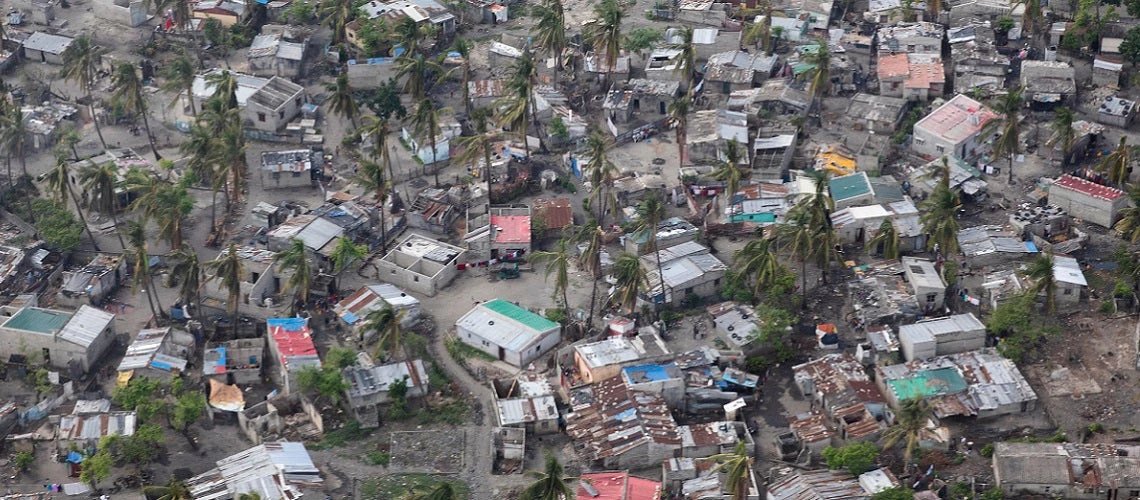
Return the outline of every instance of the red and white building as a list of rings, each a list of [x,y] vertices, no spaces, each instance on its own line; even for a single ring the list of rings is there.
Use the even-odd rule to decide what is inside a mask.
[[[977,101],[962,94],[958,94],[915,124],[913,132],[912,152],[931,158],[938,158],[942,156],[955,156],[965,159],[974,158],[984,152],[982,147],[987,138],[982,132],[990,121],[999,118],[995,112]]]
[[[938,96],[943,93],[946,81],[944,68],[940,57],[936,55],[920,54],[903,54],[880,56],[878,63],[878,77],[880,84],[880,96],[904,98],[908,100],[926,101],[933,96]]]
[[[1070,175],[1063,175],[1049,187],[1048,200],[1050,204],[1058,206],[1069,213],[1073,217],[1109,228],[1116,222],[1120,211],[1129,206],[1129,198],[1124,191]]]

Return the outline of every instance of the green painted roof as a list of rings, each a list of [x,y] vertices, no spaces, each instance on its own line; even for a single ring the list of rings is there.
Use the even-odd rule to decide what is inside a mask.
[[[750,213],[748,214],[732,214],[730,217],[730,222],[752,222],[771,223],[776,221],[776,215],[773,213]]]
[[[832,198],[836,201],[849,199],[872,193],[872,189],[866,174],[862,172],[858,172],[853,174],[839,177],[832,178],[829,183],[829,187]]]
[[[917,397],[928,397],[955,393],[964,391],[969,387],[956,368],[949,367],[932,370],[917,372],[912,378],[888,380],[889,384],[900,401]]]
[[[505,300],[501,299],[497,299],[492,301],[485,303],[486,308],[492,311],[521,323],[532,329],[542,332],[560,326],[556,323]]]
[[[50,334],[63,328],[71,318],[70,314],[42,309],[32,308],[24,308],[3,324],[7,328]]]

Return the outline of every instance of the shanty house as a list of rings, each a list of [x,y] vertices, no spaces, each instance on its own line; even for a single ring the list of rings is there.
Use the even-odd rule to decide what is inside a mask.
[[[862,364],[849,354],[829,354],[793,367],[795,384],[804,396],[818,404],[836,428],[841,439],[852,441],[876,439],[886,427],[884,422],[887,399],[867,374]]]
[[[1140,446],[1125,444],[1105,444],[996,442],[992,458],[994,479],[998,487],[1011,499],[1025,495],[1083,500],[1136,498],[1140,493]]]
[[[920,54],[895,54],[886,56],[880,56],[877,69],[881,95],[889,97],[902,98],[912,101],[925,101],[933,97],[942,96],[945,84],[945,73],[940,57],[936,55]]]
[[[972,312],[924,321],[899,327],[899,341],[903,355],[907,361],[930,359],[937,356],[960,353],[984,348],[986,340],[986,326]]]
[[[1036,408],[1037,395],[1013,362],[999,355],[992,349],[986,349],[936,357],[929,360],[916,360],[901,364],[875,367],[875,381],[893,408],[897,408],[907,399],[924,398],[932,405],[934,417],[942,418],[953,416],[974,416],[985,418],[1032,411]]]
[[[704,297],[715,296],[719,291],[720,284],[727,268],[723,262],[709,253],[709,249],[693,240],[670,247],[661,249],[657,253],[660,257],[660,273],[657,264],[657,255],[651,254],[641,257],[641,266],[645,271],[649,283],[644,298],[647,302],[677,307],[692,297]]]
[[[1053,257],[1053,273],[1056,286],[1054,297],[1057,307],[1064,308],[1070,308],[1076,306],[1081,302],[1083,293],[1087,290],[1088,284],[1078,261],[1072,257],[1057,255]]]
[[[61,369],[69,370],[76,378],[91,370],[111,345],[114,338],[114,314],[83,303],[75,313],[32,307],[24,307],[0,324],[0,331],[6,340],[0,343],[0,359],[7,359],[14,354],[26,355],[33,353],[41,358],[45,364]]]
[[[678,217],[672,217],[661,222],[658,226],[658,231],[656,237],[657,248],[666,248],[697,239],[699,231],[694,225]],[[639,255],[643,255],[654,250],[648,243],[648,235],[643,232],[639,232],[625,237],[624,242],[625,251]]]
[[[1064,175],[1048,187],[1048,202],[1066,211],[1073,217],[1105,227],[1110,229],[1118,218],[1118,213],[1129,205],[1129,199],[1124,191],[1070,175]]]
[[[269,189],[276,188],[286,188],[313,187],[323,171],[323,155],[311,149],[298,149],[282,151],[269,151],[261,153],[261,166],[258,173],[263,188]]]
[[[64,62],[64,53],[69,46],[73,43],[74,39],[68,37],[40,32],[33,32],[22,44],[25,59],[35,62],[39,62],[60,65]]]
[[[377,366],[351,366],[343,369],[343,375],[348,384],[346,391],[346,400],[356,419],[364,423],[370,423],[374,426],[378,425],[378,405],[388,403],[391,399],[389,394],[392,384],[402,381],[407,385],[406,399],[410,399],[424,397],[428,392],[429,375],[422,360],[416,359]]]
[[[271,318],[267,320],[269,353],[276,366],[271,372],[272,376],[280,387],[283,394],[289,394],[298,389],[294,378],[297,372],[309,367],[320,368],[321,362],[314,344],[307,318]]]
[[[559,421],[560,417],[554,395],[555,391],[545,377],[534,373],[524,373],[515,378],[496,380],[492,380],[493,397],[499,427],[517,427],[536,434],[551,434],[559,431]]]
[[[216,462],[217,467],[185,481],[191,498],[199,500],[216,500],[235,499],[244,494],[255,494],[262,500],[288,500],[303,497],[305,487],[310,487],[313,493],[320,490],[322,480],[320,473],[303,444],[294,442],[266,442],[220,460]]]
[[[1109,96],[1103,100],[1097,110],[1096,121],[1106,124],[1124,128],[1128,127],[1134,120],[1137,107],[1135,101],[1115,96]]]
[[[918,301],[919,308],[924,311],[929,312],[937,310],[944,307],[946,284],[932,261],[908,256],[903,256],[901,261],[905,278],[913,294]]]
[[[613,377],[596,384],[579,389],[570,395],[574,410],[565,416],[567,433],[574,442],[575,448],[586,463],[609,469],[639,469],[658,465],[680,449],[682,440],[671,412],[661,395],[630,390],[619,377]]]
[[[497,299],[478,305],[456,321],[457,336],[461,341],[489,354],[496,359],[517,367],[523,368],[540,356],[557,345],[561,339],[561,326],[556,323],[505,300]]]
[[[189,346],[180,346],[176,344],[170,327],[156,329],[144,329],[140,331],[134,340],[128,347],[126,352],[118,367],[121,379],[136,376],[144,376],[150,379],[167,380],[177,376],[185,371],[191,354]]]
[[[346,324],[351,328],[355,330],[359,329],[365,317],[371,312],[385,308],[390,308],[402,315],[401,322],[401,327],[407,328],[419,321],[421,314],[420,304],[419,300],[390,284],[382,283],[371,285],[366,285],[342,300],[333,308],[333,312]]]
[[[705,75],[702,83],[708,91],[729,94],[734,91],[752,88],[756,85],[768,79],[777,68],[778,56],[774,55],[769,56],[761,52],[752,53],[736,50],[709,56],[705,69]]]
[[[109,436],[117,436],[128,437],[133,435],[139,423],[135,412],[109,412],[109,402],[103,399],[102,411],[90,413],[80,411],[83,405],[77,404],[75,413],[59,417],[57,444],[61,450],[67,450],[74,446],[80,449],[85,449],[98,445],[102,438]]]
[[[1026,100],[1035,109],[1051,109],[1051,107],[1075,97],[1077,89],[1075,74],[1075,69],[1068,62],[1051,61],[1023,60],[1021,64],[1021,85],[1024,90]]]
[[[69,307],[77,307],[82,304],[101,304],[105,299],[116,291],[121,280],[127,273],[127,262],[120,255],[98,254],[87,265],[80,269],[64,273],[62,284],[56,298],[58,304]]]
[[[836,210],[842,209],[847,207],[867,205],[873,203],[875,192],[866,172],[856,172],[852,174],[831,178],[828,183],[828,188]]]
[[[915,153],[935,159],[944,155],[953,155],[963,158],[972,158],[982,153],[980,149],[985,139],[982,132],[990,121],[998,118],[997,114],[980,103],[962,94],[958,94],[915,124],[911,148]]]
[[[856,120],[856,128],[862,127],[877,134],[889,135],[894,133],[902,121],[904,113],[907,108],[907,101],[901,98],[859,93],[851,97],[847,112],[847,117]]]
[[[306,46],[305,41],[295,42],[284,40],[282,34],[275,33],[273,34],[261,34],[254,37],[248,51],[249,70],[253,74],[259,76],[274,76],[295,79],[301,76]]]

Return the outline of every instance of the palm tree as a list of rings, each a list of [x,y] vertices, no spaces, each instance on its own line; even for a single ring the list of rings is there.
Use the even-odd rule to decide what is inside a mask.
[[[194,200],[188,191],[187,186],[189,178],[184,177],[174,184],[164,182],[156,195],[154,208],[155,220],[159,230],[159,237],[168,241],[172,249],[177,249],[182,246],[183,238],[183,226],[187,218],[193,210]]]
[[[555,277],[554,299],[560,301],[564,311],[569,315],[569,306],[567,296],[567,289],[569,285],[569,272],[570,254],[569,247],[570,241],[565,236],[559,240],[555,251],[535,251],[530,254],[529,261],[536,264],[545,264],[545,276],[548,281],[552,273]]]
[[[816,243],[814,231],[812,230],[807,212],[797,207],[789,212],[786,222],[777,227],[778,241],[784,251],[788,252],[791,257],[800,263],[801,291],[802,295],[801,306],[806,309],[807,305],[806,295],[808,284],[806,269],[806,264],[815,252]]]
[[[693,29],[690,27],[681,27],[680,32],[681,42],[670,44],[670,48],[681,51],[677,58],[679,62],[674,68],[674,72],[680,72],[683,84],[687,89],[691,83],[696,66],[697,53],[696,46],[693,42]]]
[[[939,18],[943,9],[942,0],[927,0],[926,5],[927,3],[928,12],[934,22],[939,22]]]
[[[205,263],[205,269],[211,274],[207,277],[207,282],[216,280],[220,282],[220,287],[227,292],[227,309],[232,318],[232,323],[235,333],[238,321],[239,301],[241,297],[241,287],[243,272],[243,263],[235,243],[231,242],[223,253],[216,259]]]
[[[326,90],[330,92],[329,101],[330,110],[335,114],[343,118],[349,119],[355,129],[358,126],[357,121],[359,113],[359,108],[352,94],[352,90],[349,85],[347,73],[342,73],[337,76],[335,83],[326,85]]]
[[[134,260],[133,273],[133,288],[132,292],[136,292],[139,288],[145,288],[148,301],[154,318],[157,323],[161,318],[160,312],[162,309],[157,292],[154,288],[149,262],[150,257],[147,250],[147,240],[145,226],[137,221],[129,221],[126,229],[127,237],[131,245],[130,254]]]
[[[726,474],[727,483],[726,485],[731,495],[732,500],[747,500],[750,491],[752,479],[753,457],[749,456],[747,448],[744,442],[738,442],[732,453],[724,453],[711,456],[707,459],[718,464],[714,470]]]
[[[215,89],[214,93],[210,99],[218,102],[221,106],[221,112],[238,108],[237,91],[239,84],[234,74],[227,70],[208,74],[205,79],[205,83]]]
[[[1118,147],[1111,153],[1105,156],[1098,167],[1099,170],[1106,172],[1109,182],[1118,186],[1123,186],[1129,179],[1133,148],[1127,145],[1127,136],[1121,136]]]
[[[63,57],[63,68],[60,76],[64,79],[78,84],[81,90],[85,92],[85,98],[88,104],[89,112],[103,148],[106,148],[106,143],[102,135],[98,119],[95,114],[94,102],[91,92],[96,80],[97,68],[102,56],[107,50],[94,45],[89,37],[85,35],[74,39],[64,52]]]
[[[636,207],[637,219],[637,226],[633,233],[645,235],[648,248],[655,254],[658,276],[662,276],[661,253],[657,245],[658,229],[661,222],[666,216],[666,209],[663,200],[654,193],[647,197]]]
[[[423,98],[417,106],[410,119],[415,134],[421,141],[426,141],[431,149],[431,160],[436,186],[440,185],[438,174],[440,169],[437,164],[437,137],[441,132],[440,123],[440,111],[433,100],[429,98]]]
[[[564,7],[561,0],[549,0],[545,5],[537,4],[532,7],[531,14],[537,21],[529,30],[536,37],[534,42],[537,47],[555,59],[553,80],[557,85],[558,79],[558,73],[562,68],[562,56],[567,44]]]
[[[110,215],[116,227],[120,226],[117,215],[119,209],[118,182],[117,178],[118,174],[117,166],[112,161],[97,165],[92,164],[80,171],[80,180],[90,199],[90,207],[104,215]],[[115,231],[123,250],[127,248],[119,231]]]
[[[294,308],[299,304],[304,304],[308,302],[313,276],[313,270],[308,255],[308,250],[303,240],[291,237],[289,246],[284,250],[275,254],[273,259],[279,270],[292,272],[284,284],[283,291],[294,291]]]
[[[571,484],[576,478],[564,476],[564,468],[552,452],[548,450],[545,453],[545,465],[543,471],[527,471],[527,475],[536,479],[524,490],[517,500],[569,500],[575,496]]]
[[[192,88],[197,73],[194,65],[189,56],[185,54],[181,54],[165,64],[162,70],[162,75],[165,79],[161,87],[163,91],[176,95],[169,106],[173,107],[179,103],[181,93],[185,92],[192,116],[197,117],[197,111],[194,104]]]
[[[72,188],[74,181],[70,170],[71,162],[62,155],[56,153],[56,165],[47,175],[45,180],[53,199],[65,205],[69,199],[75,206],[80,219],[96,251],[101,251],[88,223],[82,207]]]
[[[490,117],[490,112],[488,108],[479,108],[472,111],[470,115],[474,135],[457,138],[456,143],[462,150],[455,158],[460,164],[476,165],[478,159],[483,160],[484,170],[482,174],[487,184],[488,196],[488,204],[494,204],[491,181],[491,156],[500,132],[491,128]]]
[[[10,159],[14,156],[20,159],[22,176],[28,177],[25,149],[27,142],[27,130],[22,109],[13,106],[5,111],[0,122],[0,143],[5,151],[10,184],[12,179]]]
[[[890,448],[899,443],[904,443],[904,462],[910,463],[914,450],[918,448],[922,433],[926,427],[931,409],[930,404],[920,396],[902,401],[898,412],[895,416],[896,420],[895,424],[886,430],[881,439],[885,448]]]
[[[641,267],[639,256],[626,252],[618,256],[613,265],[613,272],[616,283],[613,299],[619,307],[627,313],[632,312],[636,308],[638,296],[649,287],[646,271]],[[659,276],[663,295],[666,291],[663,276]]]
[[[469,92],[469,84],[471,77],[471,52],[474,47],[473,43],[461,37],[457,36],[453,42],[452,46],[452,50],[460,55],[463,61],[459,68],[461,75],[461,82],[460,82],[465,111],[469,116],[472,112]],[[536,9],[544,7],[539,6],[535,6]]]
[[[357,261],[364,259],[368,254],[368,247],[356,244],[347,236],[341,236],[329,256],[329,259],[333,266],[334,276],[338,278],[344,270]],[[334,286],[334,289],[338,287]]]
[[[1044,294],[1045,301],[1044,306],[1044,312],[1051,315],[1055,309],[1055,301],[1054,297],[1057,286],[1057,282],[1055,278],[1054,259],[1052,253],[1043,253],[1034,259],[1025,270],[1025,274],[1033,284],[1030,290],[1034,294]]]
[[[1134,183],[1128,187],[1127,192],[1131,201],[1128,207],[1120,210],[1120,218],[1113,227],[1117,231],[1127,240],[1133,243],[1140,242],[1140,184]]]
[[[757,302],[763,290],[771,286],[780,275],[786,272],[779,260],[776,251],[776,243],[768,237],[749,241],[745,246],[735,252],[732,263],[739,276],[747,277],[752,285],[753,300]]]
[[[675,99],[669,104],[668,109],[669,118],[674,121],[679,163],[683,167],[685,163],[685,150],[687,135],[687,116],[690,110],[692,102],[689,96],[683,96],[682,98]]]
[[[200,304],[200,289],[202,282],[202,271],[198,255],[190,245],[184,245],[174,253],[175,264],[172,268],[172,276],[180,284],[180,297],[185,304],[196,305]]]
[[[960,226],[957,220],[957,213],[961,205],[958,196],[951,190],[940,185],[934,189],[929,198],[920,203],[920,214],[919,218],[925,232],[931,241],[938,245],[943,255],[955,255],[958,250],[958,233]]]
[[[361,164],[358,174],[353,180],[367,191],[374,193],[377,199],[378,210],[381,226],[381,256],[386,251],[387,243],[387,229],[385,220],[386,202],[391,185],[390,181],[385,178],[384,169],[377,163],[364,160]]]
[[[1022,21],[1023,21],[1023,31],[1030,34],[1031,38],[1037,32],[1040,26],[1043,15],[1040,0],[1021,0],[1023,1],[1014,2],[1013,7],[1020,3],[1024,6]]]
[[[59,131],[60,140],[60,144],[69,148],[72,154],[72,159],[75,161],[79,161],[79,156],[76,147],[82,140],[82,137],[76,128],[70,124],[66,124],[61,127]]]
[[[429,59],[420,54],[407,53],[395,59],[396,78],[404,80],[403,92],[411,94],[417,100],[423,99],[425,95],[430,82],[430,76],[441,72],[441,66],[437,61]]]
[[[1013,160],[1020,148],[1020,111],[1023,106],[1023,88],[1017,87],[1011,89],[993,106],[995,111],[1002,116],[1001,125],[1001,132],[993,146],[994,156],[1007,156],[1009,163],[1009,183],[1013,183],[1013,173],[1012,166]]]
[[[382,308],[370,311],[363,319],[360,329],[361,341],[367,332],[375,332],[377,336],[377,343],[373,357],[379,360],[381,351],[385,351],[389,354],[399,353],[404,355],[406,359],[410,359],[405,349],[404,334],[401,328],[402,312],[393,309],[389,304]]]
[[[725,144],[724,155],[724,159],[713,173],[713,177],[726,183],[726,187],[725,198],[726,206],[732,213],[736,212],[733,203],[735,194],[739,190],[740,184],[746,174],[740,167],[739,163],[741,155],[741,149],[739,144],[735,139],[731,139]]]
[[[318,15],[323,18],[323,23],[331,28],[334,33],[334,42],[339,43],[344,43],[346,39],[345,34],[345,27],[351,20],[354,14],[355,9],[354,4],[351,0],[324,0],[320,5],[318,11]]]
[[[261,500],[260,494],[256,492],[249,492],[247,493],[242,493],[237,496],[237,500]]]
[[[881,253],[884,259],[893,260],[899,258],[900,248],[900,239],[899,234],[890,218],[883,220],[874,236],[867,241],[867,248],[879,248],[881,245]]]
[[[395,28],[395,38],[400,41],[400,45],[406,50],[405,54],[412,55],[419,55],[423,52],[422,42],[434,34],[432,26],[428,23],[421,23],[405,15],[397,24]]]
[[[586,154],[589,159],[587,167],[589,177],[593,191],[591,198],[593,206],[597,207],[597,218],[599,222],[604,222],[609,203],[612,197],[610,192],[618,174],[617,167],[608,158],[607,152],[612,144],[603,136],[595,131],[588,136],[586,143]],[[616,202],[610,205],[616,207]]]
[[[772,37],[771,14],[770,2],[765,2],[764,14],[761,17],[761,21],[750,25],[746,30],[744,36],[744,44],[750,44],[759,41],[760,47],[765,53],[770,55],[772,52]]]
[[[492,105],[496,111],[496,125],[501,128],[507,127],[518,132],[523,145],[525,157],[530,159],[530,151],[528,137],[528,111],[531,105],[525,95],[517,94],[506,95],[496,100]]]
[[[940,163],[930,163],[929,170],[923,177],[928,178],[937,179],[939,185],[945,186],[948,190],[950,187],[951,172],[952,170],[949,164],[947,156],[942,156]]]
[[[604,250],[604,232],[595,219],[583,226],[577,235],[572,240],[577,243],[585,243],[586,245],[579,258],[579,266],[595,278],[591,281],[592,287],[587,326],[592,326],[598,286],[601,276],[602,269],[601,262],[601,255]]]
[[[813,51],[805,54],[804,61],[814,66],[810,73],[810,86],[811,96],[813,101],[817,100],[825,94],[830,84],[830,53],[827,42],[821,40],[815,47]],[[807,107],[810,111],[811,106]]]
[[[531,119],[536,135],[539,140],[541,150],[546,151],[545,143],[541,129],[540,123],[537,118],[537,102],[538,74],[533,52],[525,50],[522,56],[517,59],[513,72],[506,84],[506,90],[513,93],[516,97],[526,102],[523,119],[527,116]]]
[[[1061,146],[1063,157],[1061,162],[1063,170],[1067,168],[1076,138],[1076,132],[1073,127],[1075,116],[1073,112],[1067,107],[1062,106],[1054,109],[1054,116],[1050,123],[1050,127],[1053,131],[1053,135],[1046,143],[1047,147],[1052,148],[1057,145]]]
[[[112,95],[112,100],[136,117],[141,115],[152,151],[155,156],[156,161],[161,159],[154,143],[154,137],[150,130],[147,109],[147,103],[142,93],[142,83],[133,64],[128,62],[122,62],[117,66],[112,81],[113,90]]]
[[[428,492],[414,497],[414,500],[459,500],[460,498],[459,494],[454,485],[448,481],[441,482]]]
[[[226,198],[226,210],[227,216],[232,215],[236,203],[244,190],[244,183],[247,175],[246,152],[246,147],[244,143],[244,134],[239,123],[230,123],[222,131],[213,149],[212,160],[215,165],[214,181],[229,188],[224,191]]]
[[[604,63],[606,68],[606,82],[610,81],[612,73],[621,51],[621,45],[624,38],[622,31],[623,10],[616,0],[603,0],[594,5],[595,19],[594,23],[585,27],[583,40],[591,46],[596,58],[601,57],[599,64]]]
[[[166,488],[166,493],[157,500],[190,500],[192,497],[189,489],[183,482],[171,477]]]

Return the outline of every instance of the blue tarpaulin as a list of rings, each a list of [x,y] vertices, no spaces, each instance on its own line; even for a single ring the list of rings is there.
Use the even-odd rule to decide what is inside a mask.
[[[81,454],[76,451],[71,451],[68,453],[67,460],[68,462],[77,464],[82,462],[83,458]]]

